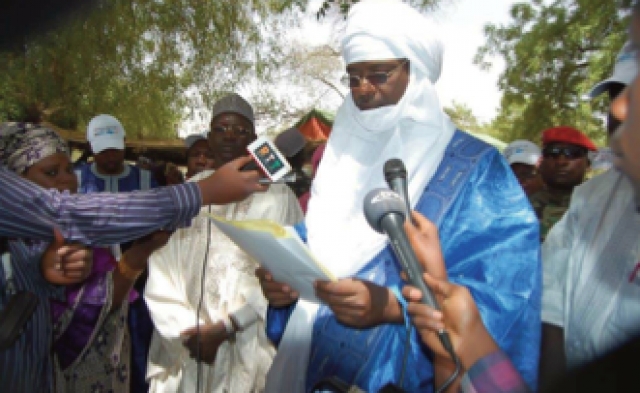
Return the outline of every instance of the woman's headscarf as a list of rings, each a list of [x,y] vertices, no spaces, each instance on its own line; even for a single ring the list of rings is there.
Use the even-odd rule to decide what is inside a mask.
[[[440,75],[443,56],[443,47],[432,23],[409,5],[397,0],[368,0],[359,2],[352,7],[348,17],[342,52],[346,63],[400,59],[408,59],[410,67],[408,85],[403,96],[397,104],[369,110],[360,110],[356,106],[351,95],[347,96],[337,113],[329,140],[313,184],[306,220],[309,247],[313,255],[339,277],[352,276],[360,270],[388,244],[386,236],[377,233],[368,224],[363,213],[363,201],[366,194],[374,188],[387,187],[383,174],[384,163],[391,158],[403,159],[408,172],[410,203],[415,206],[442,159],[446,148],[454,134],[455,127],[442,109],[434,85]],[[292,392],[303,391],[306,366],[299,359],[307,359],[310,351],[312,326],[318,306],[301,300],[290,318],[271,371],[268,383],[269,391],[287,390]],[[302,380],[296,377],[284,379],[283,375],[302,376]]]
[[[63,153],[69,155],[69,149],[67,143],[53,130],[37,124],[12,122],[0,124],[0,164],[19,174],[24,173],[29,167],[45,158],[58,153]]]

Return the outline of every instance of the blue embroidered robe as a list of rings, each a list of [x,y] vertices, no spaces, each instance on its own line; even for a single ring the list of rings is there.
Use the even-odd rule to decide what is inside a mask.
[[[525,195],[501,154],[492,147],[458,130],[449,145],[442,162],[415,208],[438,225],[442,248],[450,281],[468,287],[476,301],[484,322],[494,339],[508,355],[529,386],[535,390],[540,342],[541,273],[539,231],[536,217]],[[415,329],[410,329],[409,353],[405,352],[408,324],[405,316],[405,325],[387,324],[367,329],[355,329],[339,324],[327,306],[322,305],[313,327],[312,345],[306,381],[308,391],[324,378],[335,376],[368,392],[376,392],[389,383],[394,383],[408,392],[434,392],[434,381],[430,350],[422,343]],[[401,267],[388,246],[355,276],[392,288],[404,308],[404,301],[399,292],[404,284],[399,275]],[[274,343],[279,343],[293,307],[281,309],[269,308],[267,319],[267,334]],[[307,231],[302,225],[297,228],[303,237]],[[405,373],[401,370],[406,355]]]

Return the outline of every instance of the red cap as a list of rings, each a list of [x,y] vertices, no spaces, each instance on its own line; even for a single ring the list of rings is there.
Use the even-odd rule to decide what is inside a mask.
[[[551,143],[565,143],[577,145],[585,148],[591,151],[597,151],[596,145],[584,134],[580,131],[571,127],[563,126],[548,129],[543,132],[542,141],[543,147]]]

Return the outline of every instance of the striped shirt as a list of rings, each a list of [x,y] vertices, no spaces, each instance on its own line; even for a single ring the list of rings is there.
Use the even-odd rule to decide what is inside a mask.
[[[158,229],[170,229],[189,225],[192,218],[199,213],[201,206],[201,196],[199,188],[196,183],[187,183],[170,187],[164,187],[148,191],[120,194],[100,193],[84,195],[73,195],[52,190],[46,190],[16,175],[4,167],[0,167],[0,237],[52,240],[53,236],[53,228],[58,227],[67,241],[79,242],[90,245],[106,245],[122,243],[134,240]]]
[[[463,377],[461,383],[461,391],[464,393],[528,393],[530,391],[524,381],[507,356],[499,350],[478,360],[467,372]]]
[[[19,240],[9,241],[9,249],[11,253],[12,279],[16,291],[28,291],[37,295],[39,301],[37,306],[16,342],[10,347],[0,352],[0,384],[2,392],[41,392],[45,393],[51,390],[52,377],[51,344],[52,326],[51,322],[50,299],[62,295],[61,289],[45,281],[40,271],[40,258],[49,243],[41,241],[31,242]],[[0,298],[0,307],[4,308],[11,295],[7,290],[7,279],[4,269],[0,269],[0,282],[2,294]]]

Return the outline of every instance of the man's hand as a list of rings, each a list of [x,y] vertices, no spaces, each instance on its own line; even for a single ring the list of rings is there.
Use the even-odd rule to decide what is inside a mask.
[[[447,273],[441,249],[437,227],[430,221],[417,211],[412,211],[412,219],[405,222],[404,227],[412,247],[416,255],[424,270],[429,273],[432,277],[447,281]]]
[[[475,302],[468,289],[442,280],[438,280],[425,273],[424,280],[439,300],[441,312],[419,302],[423,294],[416,288],[411,286],[404,286],[402,293],[409,302],[407,310],[424,343],[432,349],[437,359],[447,362],[451,361],[450,356],[442,346],[436,332],[443,330],[447,330],[455,351],[466,370],[480,358],[498,350],[498,346],[485,328]]]
[[[259,184],[257,180],[261,177],[257,170],[249,171],[242,171],[239,169],[252,160],[250,156],[246,156],[235,159],[219,168],[210,176],[198,182],[201,192],[203,205],[216,204],[225,204],[243,200],[255,192],[263,192],[267,190],[268,186]]]
[[[331,308],[337,320],[346,325],[357,328],[366,328],[375,326],[385,323],[403,323],[402,311],[396,299],[390,289],[367,281],[347,277],[336,282],[324,281],[315,281],[316,295]]]
[[[258,268],[255,273],[259,280],[264,296],[272,307],[285,307],[290,305],[297,301],[299,294],[296,292],[286,284],[281,283],[274,281],[272,276],[265,268]]]
[[[79,283],[83,281],[90,275],[93,264],[93,254],[92,249],[79,244],[65,244],[65,239],[58,229],[54,227],[54,239],[44,253],[41,259],[41,271],[45,280],[53,284],[60,285],[69,285]]]
[[[221,320],[213,324],[205,325],[199,327],[200,341],[200,353],[199,351],[200,360],[211,365],[215,362],[217,351],[220,345],[229,338],[229,337],[224,324]],[[198,344],[197,327],[192,327],[182,332],[181,336],[186,338],[183,344],[189,352],[191,358],[196,359],[198,355],[197,344]]]

